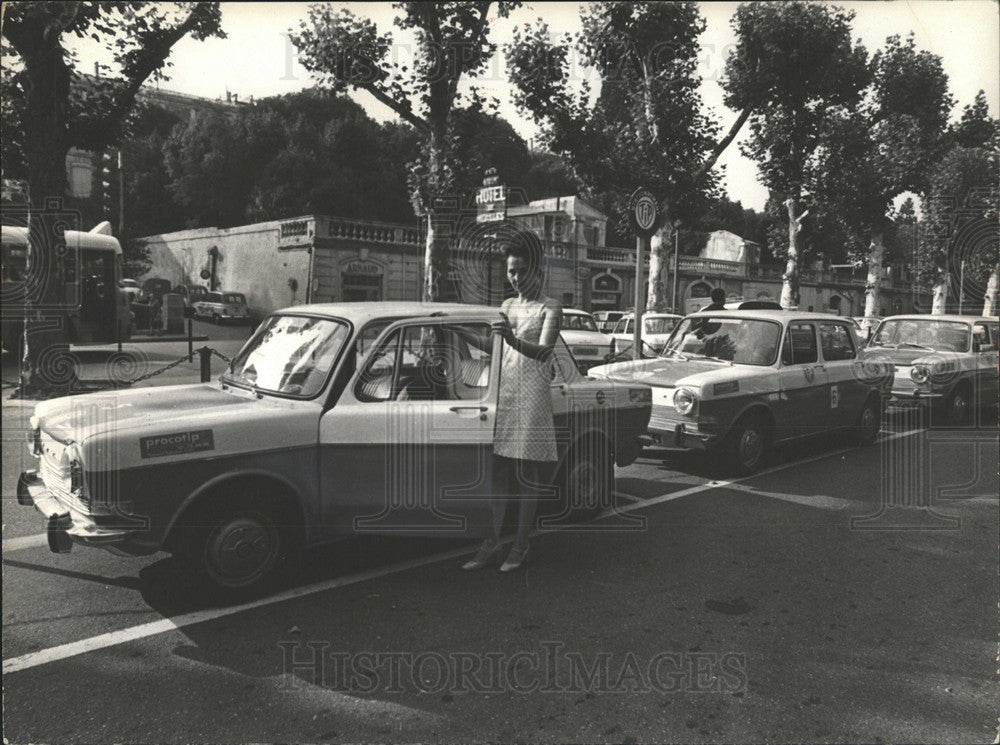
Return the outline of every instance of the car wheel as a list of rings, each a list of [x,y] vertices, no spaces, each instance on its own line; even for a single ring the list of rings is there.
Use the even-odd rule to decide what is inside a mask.
[[[614,469],[611,451],[598,441],[589,441],[576,445],[568,454],[560,482],[565,507],[571,512],[594,514],[610,507],[612,503],[611,497],[614,475]]]
[[[260,595],[272,586],[287,552],[288,537],[280,530],[272,508],[255,499],[239,504],[234,500],[224,500],[200,511],[192,522],[185,544],[178,553],[182,563],[214,592],[227,600],[242,600]]]
[[[946,423],[955,426],[962,426],[969,423],[972,411],[972,402],[969,388],[964,385],[957,385],[946,398],[943,405],[942,412]]]
[[[749,475],[757,472],[763,465],[768,447],[768,432],[765,424],[759,416],[751,416],[740,420],[729,433],[725,448],[725,461],[728,467],[739,475]]]
[[[881,428],[881,408],[877,398],[870,397],[865,403],[860,413],[857,426],[854,433],[857,444],[863,446],[870,445],[874,443]]]

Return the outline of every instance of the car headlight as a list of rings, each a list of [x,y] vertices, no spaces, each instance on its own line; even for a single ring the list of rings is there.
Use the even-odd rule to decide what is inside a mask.
[[[930,377],[930,371],[926,365],[914,365],[910,371],[910,376],[912,381],[919,385],[927,383]]]
[[[675,409],[682,415],[689,415],[694,411],[698,399],[694,392],[685,388],[680,388],[675,392],[673,400]]]

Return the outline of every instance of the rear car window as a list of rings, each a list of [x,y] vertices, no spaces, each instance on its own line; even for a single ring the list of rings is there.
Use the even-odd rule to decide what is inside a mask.
[[[857,354],[849,331],[845,325],[838,323],[820,323],[819,327],[823,356],[826,361],[836,361],[854,359]]]

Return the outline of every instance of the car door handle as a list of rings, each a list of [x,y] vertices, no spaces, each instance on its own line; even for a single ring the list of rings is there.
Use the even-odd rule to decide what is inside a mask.
[[[482,412],[488,411],[488,407],[484,406],[474,406],[471,405],[467,406],[453,406],[449,408],[449,410],[456,413],[460,411],[471,410]]]

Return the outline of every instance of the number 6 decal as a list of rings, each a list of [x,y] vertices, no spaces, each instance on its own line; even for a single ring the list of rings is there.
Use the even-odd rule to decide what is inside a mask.
[[[830,402],[831,408],[837,408],[839,401],[839,389],[837,385],[832,385],[830,391],[831,397]]]

